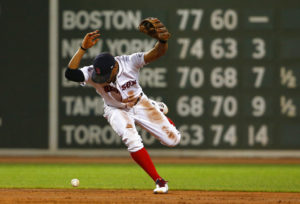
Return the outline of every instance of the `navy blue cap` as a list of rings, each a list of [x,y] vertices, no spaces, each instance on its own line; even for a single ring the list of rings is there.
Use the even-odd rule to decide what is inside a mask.
[[[94,58],[93,64],[94,70],[92,74],[92,80],[96,83],[102,83],[107,82],[107,81],[110,77],[111,73],[116,61],[115,60],[113,56],[109,53],[102,53],[100,54]]]

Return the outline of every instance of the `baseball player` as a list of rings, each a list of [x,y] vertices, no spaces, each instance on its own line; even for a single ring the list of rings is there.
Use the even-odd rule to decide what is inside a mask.
[[[168,48],[167,40],[170,36],[170,34],[163,24],[156,18],[148,18],[140,23],[139,30],[159,40],[150,51],[136,53],[129,55],[117,56],[115,57],[108,53],[102,53],[95,57],[93,64],[79,69],[80,62],[87,49],[95,45],[99,40],[99,31],[89,32],[84,38],[80,47],[69,62],[65,75],[67,79],[83,84],[88,84],[94,87],[96,91],[104,99],[104,116],[108,121],[114,130],[121,138],[124,143],[127,147],[133,160],[140,165],[149,176],[155,181],[156,185],[154,193],[168,193],[168,184],[157,172],[155,167],[149,155],[143,145],[142,140],[136,129],[136,124],[145,129],[161,142],[164,145],[171,147],[177,145],[180,141],[181,136],[179,132],[169,119],[163,114],[164,105],[150,100],[144,92],[139,84],[139,70],[145,65],[155,60],[164,55]]]

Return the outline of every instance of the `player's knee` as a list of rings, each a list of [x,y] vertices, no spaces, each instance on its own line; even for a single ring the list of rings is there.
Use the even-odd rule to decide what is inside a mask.
[[[180,132],[179,132],[174,135],[176,135],[175,138],[176,138],[170,146],[173,147],[177,146],[180,142],[181,136]]]
[[[128,135],[128,133],[122,137],[124,138],[122,139],[124,143],[127,147],[129,152],[135,152],[143,148],[144,147],[141,139],[139,135],[135,134],[137,135],[129,135],[130,133]]]
[[[125,143],[127,147],[129,152],[135,152],[143,148],[144,147],[142,142],[140,141],[135,141],[128,139],[130,140],[125,141],[127,142],[124,141],[124,143]]]
[[[172,131],[174,132],[170,132],[168,135],[168,140],[167,140],[163,142],[162,143],[167,146],[170,147],[174,147],[176,146],[180,143],[181,135],[179,131]]]
[[[179,131],[176,135],[177,135],[177,138],[175,142],[173,143],[173,147],[178,145],[179,144],[181,139],[181,135]]]

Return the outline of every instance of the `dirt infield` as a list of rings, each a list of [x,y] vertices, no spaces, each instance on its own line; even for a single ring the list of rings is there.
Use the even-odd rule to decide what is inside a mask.
[[[249,204],[256,204],[260,203],[271,204],[278,203],[282,204],[289,203],[300,203],[300,193],[282,193],[240,192],[216,192],[194,191],[172,191],[168,194],[158,195],[152,194],[151,191],[123,190],[80,190],[82,189],[72,190],[46,189],[0,189],[0,203],[76,203],[132,203],[136,204],[143,203],[187,203],[203,203],[216,204],[223,203],[242,204],[240,203]]]
[[[282,204],[289,203],[289,204],[300,203],[300,193],[281,193],[247,192],[232,192],[210,191],[171,191],[167,194],[161,195],[155,195],[149,190],[116,190],[74,189],[0,189],[0,203],[75,203],[132,203],[136,204],[141,203],[186,203],[207,203],[211,204],[228,203],[239,204],[278,203]],[[134,163],[130,158],[90,158],[50,157],[0,157],[0,163]],[[236,158],[229,159],[193,158],[154,158],[154,163],[180,163],[209,164],[226,163],[230,164],[234,163],[263,164],[300,164],[300,159],[234,159]]]

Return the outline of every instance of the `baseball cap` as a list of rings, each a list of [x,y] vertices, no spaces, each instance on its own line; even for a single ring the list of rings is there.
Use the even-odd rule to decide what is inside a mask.
[[[102,53],[100,54],[94,58],[93,63],[94,70],[93,71],[92,76],[92,80],[96,83],[103,83],[107,81],[110,77],[111,73],[116,61],[115,60],[113,56],[109,53]]]

